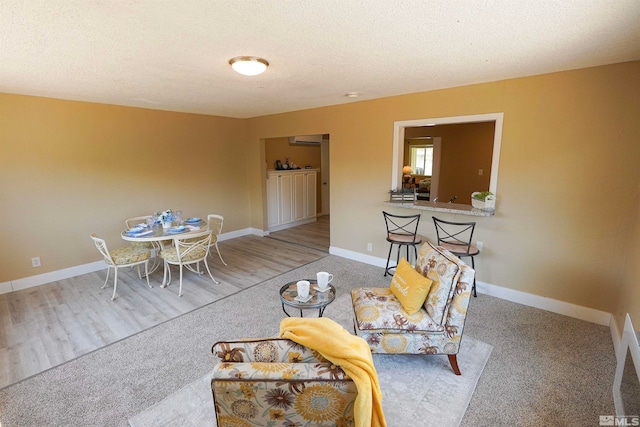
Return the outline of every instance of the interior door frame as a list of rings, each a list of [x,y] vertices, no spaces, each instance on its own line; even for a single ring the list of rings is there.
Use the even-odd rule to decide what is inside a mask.
[[[321,143],[321,171],[320,169],[321,181],[320,187],[321,195],[321,205],[322,203],[321,215],[330,215],[330,162],[329,160],[330,156],[329,139],[323,139]]]

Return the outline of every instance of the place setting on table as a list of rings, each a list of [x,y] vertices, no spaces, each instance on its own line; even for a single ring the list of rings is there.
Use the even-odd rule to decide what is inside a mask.
[[[130,241],[139,241],[144,242],[170,240],[182,235],[207,229],[208,225],[204,219],[197,217],[190,217],[183,220],[181,211],[165,210],[167,211],[157,212],[147,217],[145,221],[128,228],[122,232],[122,239]]]

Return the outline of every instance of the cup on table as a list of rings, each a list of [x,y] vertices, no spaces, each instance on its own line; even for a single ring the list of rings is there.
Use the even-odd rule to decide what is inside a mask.
[[[150,230],[153,226],[155,222],[155,220],[153,216],[151,216],[146,218],[146,223],[149,229],[150,227]]]
[[[320,290],[326,290],[329,284],[332,280],[333,279],[333,275],[327,272],[318,272],[317,275],[317,283]]]
[[[297,289],[298,297],[302,299],[307,298],[309,294],[310,284],[310,282],[306,280],[301,280],[297,282]]]

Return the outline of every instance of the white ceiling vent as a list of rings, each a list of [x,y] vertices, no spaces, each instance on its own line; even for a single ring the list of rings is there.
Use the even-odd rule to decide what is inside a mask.
[[[317,135],[303,135],[291,137],[289,139],[289,145],[320,145],[323,137],[322,133]]]

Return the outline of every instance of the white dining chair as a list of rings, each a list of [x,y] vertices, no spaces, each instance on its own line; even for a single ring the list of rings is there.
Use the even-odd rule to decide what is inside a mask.
[[[149,282],[148,265],[151,254],[150,249],[139,246],[126,246],[110,251],[108,249],[105,240],[100,238],[95,233],[90,235],[98,250],[104,258],[104,260],[107,265],[107,274],[102,289],[104,289],[108,281],[110,269],[114,268],[114,288],[111,300],[115,300],[118,278],[118,268],[123,267],[129,267],[144,264],[145,270],[145,275],[148,287],[152,288]],[[139,278],[141,276],[139,271]]]
[[[131,242],[131,246],[139,246],[147,248],[153,250],[156,256],[150,269],[151,272],[153,272],[158,268],[159,264],[158,255],[160,251],[161,247],[160,242]],[[132,228],[140,224],[145,224],[147,220],[152,215],[147,215],[143,216],[139,216],[125,219],[125,225],[127,229]]]
[[[207,218],[209,227],[212,232],[211,246],[215,246],[217,252],[222,263],[226,266],[227,264],[223,259],[220,252],[218,245],[218,236],[221,234],[224,220],[223,216],[216,214],[209,214]]]
[[[183,270],[183,266],[187,267],[193,264],[197,264],[202,261],[214,283],[219,283],[213,276],[208,265],[207,260],[211,244],[212,232],[209,230],[194,234],[190,234],[188,238],[175,237],[174,242],[174,246],[164,249],[160,252],[160,256],[164,261],[164,274],[162,288],[167,287],[171,281],[171,273],[170,266],[175,265],[179,266],[180,278],[178,295],[182,297]],[[200,275],[199,271],[191,270]]]
[[[125,220],[125,224],[127,228],[131,228],[136,226],[140,224],[146,224],[146,220],[152,216],[150,215],[146,215],[144,216],[139,216],[126,219]]]

